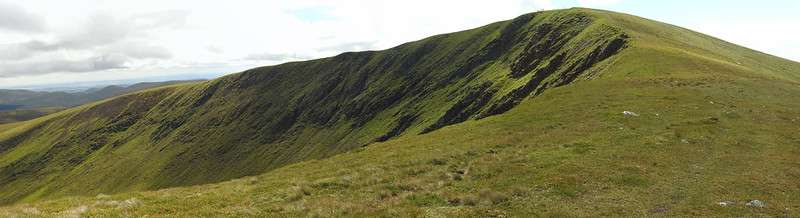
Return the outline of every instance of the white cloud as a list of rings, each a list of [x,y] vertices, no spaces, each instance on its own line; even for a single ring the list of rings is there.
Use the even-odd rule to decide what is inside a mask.
[[[275,53],[260,53],[258,54],[251,54],[244,57],[243,60],[256,61],[286,61],[297,60],[308,59],[311,57],[301,56],[297,54]]]
[[[750,48],[797,61],[800,60],[800,54],[797,50],[800,46],[800,42],[797,37],[800,33],[800,29],[785,27],[796,25],[795,19],[787,17],[773,17],[769,19],[751,19],[734,22],[729,21],[731,20],[710,18],[699,22],[689,24],[685,27],[705,33],[736,44],[745,46]]]
[[[25,41],[12,42],[0,44],[0,49],[4,50],[0,57],[0,78],[17,77],[27,75],[36,75],[56,73],[79,72],[92,72],[126,68],[139,65],[151,59],[168,59],[172,57],[171,52],[163,46],[154,45],[151,41],[158,38],[154,32],[178,27],[182,25],[181,15],[186,13],[175,13],[170,10],[165,13],[151,13],[147,14],[117,17],[107,13],[97,13],[81,18],[75,19],[63,30],[44,29],[40,32],[26,34]]]
[[[617,4],[618,4],[623,1],[621,0],[578,0],[578,4],[583,7],[598,7],[609,6]]]
[[[45,25],[42,18],[33,14],[27,10],[17,5],[7,3],[3,2],[0,2],[0,29],[12,30],[13,31],[34,32],[38,32],[43,31]]]
[[[0,78],[5,77],[13,77],[17,76],[46,74],[56,72],[90,72],[114,69],[121,69],[126,67],[124,65],[128,57],[117,55],[105,55],[103,56],[96,56],[74,60],[65,57],[51,58],[37,58],[27,59],[23,61],[9,62],[0,63],[0,69],[3,69],[3,74],[0,74]]]
[[[556,8],[552,1],[553,0],[531,0],[532,5],[538,9],[548,10]]]

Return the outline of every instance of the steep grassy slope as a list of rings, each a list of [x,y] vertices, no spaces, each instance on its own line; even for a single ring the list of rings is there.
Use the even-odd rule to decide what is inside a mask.
[[[11,199],[22,195],[31,199],[83,192],[88,195],[213,181],[254,173],[296,161],[338,153],[372,141],[390,139],[322,160],[305,161],[259,175],[217,184],[106,196],[76,197],[3,208],[8,215],[66,216],[71,214],[120,216],[154,214],[191,216],[228,215],[248,216],[287,215],[367,216],[372,215],[466,216],[515,215],[570,216],[670,215],[674,216],[745,215],[793,216],[800,207],[800,164],[800,138],[795,134],[800,128],[800,65],[673,26],[622,14],[584,9],[573,9],[538,13],[460,33],[435,37],[382,52],[352,53],[321,60],[257,69],[197,86],[179,86],[143,92],[44,118],[3,131],[0,125],[0,139],[41,132],[64,119],[96,120],[88,125],[116,134],[70,134],[82,137],[107,136],[96,139],[99,148],[93,150],[75,146],[53,146],[28,142],[4,152],[0,164],[24,163],[8,169],[22,169],[2,190]],[[422,58],[405,73],[371,64],[374,57],[404,50],[407,58],[429,40],[438,40],[436,45],[475,46],[462,52],[467,58],[440,47],[429,51],[433,58]],[[531,36],[494,56],[493,48],[504,47],[506,29],[525,19],[518,32]],[[50,165],[24,172],[25,166],[68,157],[89,157],[74,164]],[[567,36],[567,30],[580,31],[558,49],[558,37],[535,37],[549,27]],[[46,161],[28,162],[23,156],[50,148]],[[495,34],[479,43],[466,40],[484,31]],[[754,199],[766,201],[766,208],[746,207],[744,202]],[[26,175],[52,179],[42,189]],[[39,192],[27,196],[28,189],[16,180],[28,182]],[[344,74],[366,76],[364,85],[356,82]],[[145,116],[130,118],[124,116],[145,109]],[[495,116],[445,127],[451,124],[500,113]],[[734,201],[736,206],[718,206],[721,201]],[[348,71],[328,65],[353,67],[360,70]],[[623,116],[622,111],[635,111],[639,116]],[[583,18],[592,22],[580,29]],[[359,86],[357,95],[347,90]],[[402,75],[422,76],[415,80]],[[485,62],[473,68],[471,62]],[[298,70],[307,67],[315,73]]]
[[[259,173],[290,163],[333,155],[377,141],[383,141],[402,135],[426,133],[450,124],[506,112],[528,96],[536,95],[549,88],[568,84],[577,79],[598,75],[626,44],[628,35],[583,11],[556,11],[524,15],[516,19],[462,32],[436,36],[383,51],[348,53],[329,58],[260,68],[195,85],[178,86],[134,94],[58,114],[54,118],[33,122],[0,139],[0,202],[28,201],[50,196],[107,193],[216,182]]]

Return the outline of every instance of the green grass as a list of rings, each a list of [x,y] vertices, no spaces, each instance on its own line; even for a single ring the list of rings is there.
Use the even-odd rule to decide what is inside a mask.
[[[19,123],[8,123],[6,124],[0,124],[0,132],[2,132],[13,128],[19,125]]]
[[[0,124],[4,124],[25,121],[29,120],[49,114],[57,112],[64,109],[60,107],[47,107],[43,108],[25,109],[20,109],[0,111]]]
[[[680,216],[795,216],[800,207],[799,160],[800,84],[798,80],[800,65],[680,28],[627,15],[586,9],[572,9],[537,13],[527,25],[566,22],[576,17],[589,17],[593,21],[578,30],[561,51],[571,54],[552,76],[544,77],[536,89],[548,89],[535,97],[525,99],[507,112],[477,120],[494,106],[507,103],[505,96],[534,79],[535,72],[511,78],[510,63],[527,48],[515,45],[494,62],[484,64],[474,76],[452,80],[447,73],[473,56],[446,58],[454,50],[436,49],[421,64],[443,72],[423,74],[411,68],[402,75],[431,75],[431,84],[416,86],[400,78],[389,68],[356,96],[314,96],[318,89],[333,93],[357,83],[347,76],[331,89],[324,84],[338,72],[328,64],[368,63],[366,69],[381,66],[381,61],[409,56],[427,43],[455,48],[473,44],[464,51],[473,55],[499,35],[507,21],[460,33],[438,36],[385,51],[347,54],[328,59],[263,68],[196,85],[179,86],[139,93],[38,119],[26,124],[32,128],[40,124],[65,120],[92,120],[70,130],[105,127],[125,120],[120,114],[145,114],[133,126],[104,140],[111,142],[124,139],[122,145],[100,147],[77,166],[61,167],[44,166],[25,181],[26,173],[1,187],[6,198],[17,189],[26,202],[0,209],[6,215],[66,216],[71,213],[88,216],[136,216],[153,215],[186,217],[209,216],[445,216],[449,217],[524,216]],[[246,114],[253,107],[284,117],[285,111],[269,107],[247,106],[253,96],[261,100],[304,110],[299,120],[278,135],[285,137],[257,146],[249,125],[231,114]],[[596,43],[623,34],[629,37],[625,50],[577,74],[576,82],[564,83],[572,64],[584,62]],[[1,154],[0,166],[7,166],[43,150],[59,136],[47,135]],[[317,119],[334,104],[342,108],[381,108],[364,121],[349,117],[338,109],[327,123]],[[392,130],[405,114],[417,115],[411,125],[389,141],[361,145]],[[397,88],[420,86],[424,97],[404,98],[387,107],[379,107]],[[159,141],[150,138],[164,123],[185,122]],[[20,184],[34,179],[51,181],[32,194]],[[292,77],[295,70],[309,65],[319,73],[318,77]],[[219,183],[135,192],[154,188],[212,182],[251,174],[255,175]],[[51,159],[82,157],[86,150],[66,149]],[[0,132],[0,141],[27,129],[23,126]],[[243,119],[265,122],[260,127],[272,127],[282,122],[250,116]],[[759,199],[768,205],[763,208],[745,207],[744,201]],[[209,89],[215,94],[200,106],[193,107]],[[530,70],[543,70],[555,55]],[[438,124],[448,124],[426,134],[417,134]],[[719,207],[721,201],[737,201],[735,206]],[[637,117],[625,117],[621,111],[636,111]],[[464,109],[456,116],[444,116],[454,109]],[[316,107],[309,109],[305,99],[313,99]],[[486,105],[474,104],[485,95]],[[490,80],[489,88],[475,88]],[[469,119],[448,119],[464,115]],[[266,137],[275,129],[265,129]]]

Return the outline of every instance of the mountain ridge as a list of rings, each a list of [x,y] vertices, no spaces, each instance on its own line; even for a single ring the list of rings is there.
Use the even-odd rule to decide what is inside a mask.
[[[91,107],[84,108],[60,121],[55,119],[46,125],[51,129],[73,129],[74,133],[49,138],[40,154],[9,161],[17,164],[55,157],[63,159],[60,164],[43,164],[56,169],[39,169],[36,164],[23,164],[34,173],[69,180],[80,174],[97,173],[98,169],[80,169],[89,156],[125,147],[138,147],[142,140],[153,144],[150,151],[169,157],[162,162],[140,168],[155,168],[153,179],[142,179],[156,188],[219,181],[246,175],[252,175],[293,162],[333,155],[377,141],[384,141],[409,132],[426,133],[447,125],[505,112],[531,93],[569,83],[595,64],[603,61],[623,46],[625,36],[609,26],[594,23],[593,17],[581,12],[563,11],[571,15],[537,14],[524,15],[508,22],[491,24],[487,27],[450,34],[439,35],[379,52],[346,53],[329,58],[258,68],[192,86],[180,86],[159,94],[143,92],[137,97],[125,96]],[[208,173],[212,169],[237,169],[244,172],[232,171],[230,175]],[[21,168],[2,168],[7,176]],[[212,144],[206,139],[206,135],[218,135]],[[6,177],[6,185],[22,180]],[[506,62],[512,62],[512,71],[506,72]],[[101,121],[89,125],[86,120]],[[70,172],[50,174],[45,171]],[[70,123],[81,123],[78,129]],[[61,187],[44,190],[66,190]]]
[[[711,146],[722,146],[688,130],[708,132],[709,137],[725,132],[716,128],[717,124],[749,122],[735,117],[756,116],[784,125],[791,121],[772,117],[773,111],[786,111],[791,103],[774,104],[765,116],[741,111],[733,115],[712,110],[707,102],[721,102],[746,108],[754,106],[746,101],[755,97],[743,90],[775,97],[775,91],[762,89],[760,85],[767,84],[786,90],[796,90],[799,64],[779,59],[684,29],[623,14],[578,8],[529,14],[516,19],[462,32],[435,36],[387,50],[344,54],[329,58],[258,68],[196,85],[181,85],[132,94],[62,113],[6,131],[0,130],[0,161],[1,189],[18,188],[2,196],[8,201],[28,201],[75,194],[111,193],[207,183],[263,173],[274,180],[286,175],[268,173],[275,168],[282,172],[317,163],[314,159],[333,156],[331,163],[342,159],[332,155],[348,151],[346,157],[360,157],[361,150],[371,150],[372,143],[393,145],[417,151],[441,146],[449,148],[492,146],[528,147],[520,142],[535,143],[521,136],[501,137],[508,131],[542,140],[547,138],[515,128],[521,125],[546,133],[566,129],[576,132],[565,135],[590,136],[598,141],[580,142],[556,135],[550,142],[568,150],[552,153],[598,151],[595,144],[608,142],[605,138],[642,143],[608,131],[618,127],[639,134],[654,132],[662,135],[647,139],[685,149],[681,141],[709,141]],[[704,108],[698,112],[667,108],[676,114],[668,117],[673,124],[665,129],[655,121],[626,121],[608,112],[612,109],[650,111],[647,116],[661,116],[657,109],[631,101],[637,98],[679,108]],[[36,143],[24,134],[45,134],[50,129],[61,129],[64,123],[85,123],[65,130],[70,134],[60,135],[53,132]],[[661,181],[637,174],[629,180],[617,181],[622,184],[657,183]],[[481,136],[509,143],[504,145],[482,141],[478,146],[458,143],[460,139],[476,141]],[[52,180],[38,187],[18,189],[20,183],[32,184],[25,176]],[[775,139],[754,139],[761,143],[787,139],[783,131],[774,131]],[[795,98],[790,92],[779,97],[752,100],[756,102]],[[476,122],[493,126],[469,135]],[[339,182],[326,183],[314,189],[323,192],[328,187],[339,187]],[[571,119],[559,111],[591,121],[587,125]],[[579,196],[583,191],[566,189],[556,193]],[[436,133],[451,126],[462,135]],[[545,95],[552,106],[537,103],[538,95]],[[597,133],[586,133],[576,127],[597,128]],[[675,89],[684,101],[666,94]],[[522,103],[527,108],[507,115]],[[430,140],[452,141],[456,144],[439,144]],[[615,95],[603,96],[604,90],[615,90]],[[471,176],[469,181],[483,181],[484,177]],[[385,145],[375,149],[387,152],[393,151]],[[564,121],[550,120],[545,115],[560,117]],[[92,189],[70,183],[93,184]],[[440,197],[445,194],[421,187]],[[118,175],[134,176],[123,181]],[[417,144],[409,138],[420,139],[422,144]],[[300,162],[287,169],[279,167]],[[632,105],[616,105],[616,100]],[[739,132],[738,126],[725,126]],[[558,93],[546,95],[551,89]],[[515,122],[513,118],[531,123]]]

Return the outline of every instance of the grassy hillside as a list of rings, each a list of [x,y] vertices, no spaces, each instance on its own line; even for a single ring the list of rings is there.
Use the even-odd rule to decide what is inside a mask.
[[[260,173],[291,163],[330,156],[375,142],[402,136],[429,132],[448,125],[505,112],[530,95],[537,95],[547,89],[599,74],[626,44],[628,35],[583,11],[557,11],[548,13],[529,14],[510,21],[500,22],[472,30],[436,36],[383,51],[346,53],[330,58],[259,68],[200,84],[179,86],[128,95],[58,114],[54,118],[33,122],[0,139],[4,149],[0,161],[0,202],[29,201],[47,197],[75,194],[110,193],[216,182]]]
[[[795,134],[800,128],[800,65],[673,26],[623,14],[585,9],[572,9],[536,13],[472,30],[429,38],[385,51],[343,54],[332,58],[260,68],[197,85],[175,86],[124,96],[0,130],[1,192],[8,203],[71,195],[86,195],[12,206],[1,209],[8,215],[66,216],[73,215],[136,216],[150,214],[189,216],[229,215],[248,216],[280,215],[365,216],[379,215],[448,216],[535,215],[546,216],[729,216],[740,215],[793,216],[800,207],[799,137]],[[115,195],[111,193],[218,181],[267,172],[223,183]],[[745,202],[756,199],[766,202],[765,207],[748,207]],[[718,202],[733,201],[731,206],[718,206]],[[637,113],[626,117],[623,110]],[[350,152],[318,160],[344,151]]]

